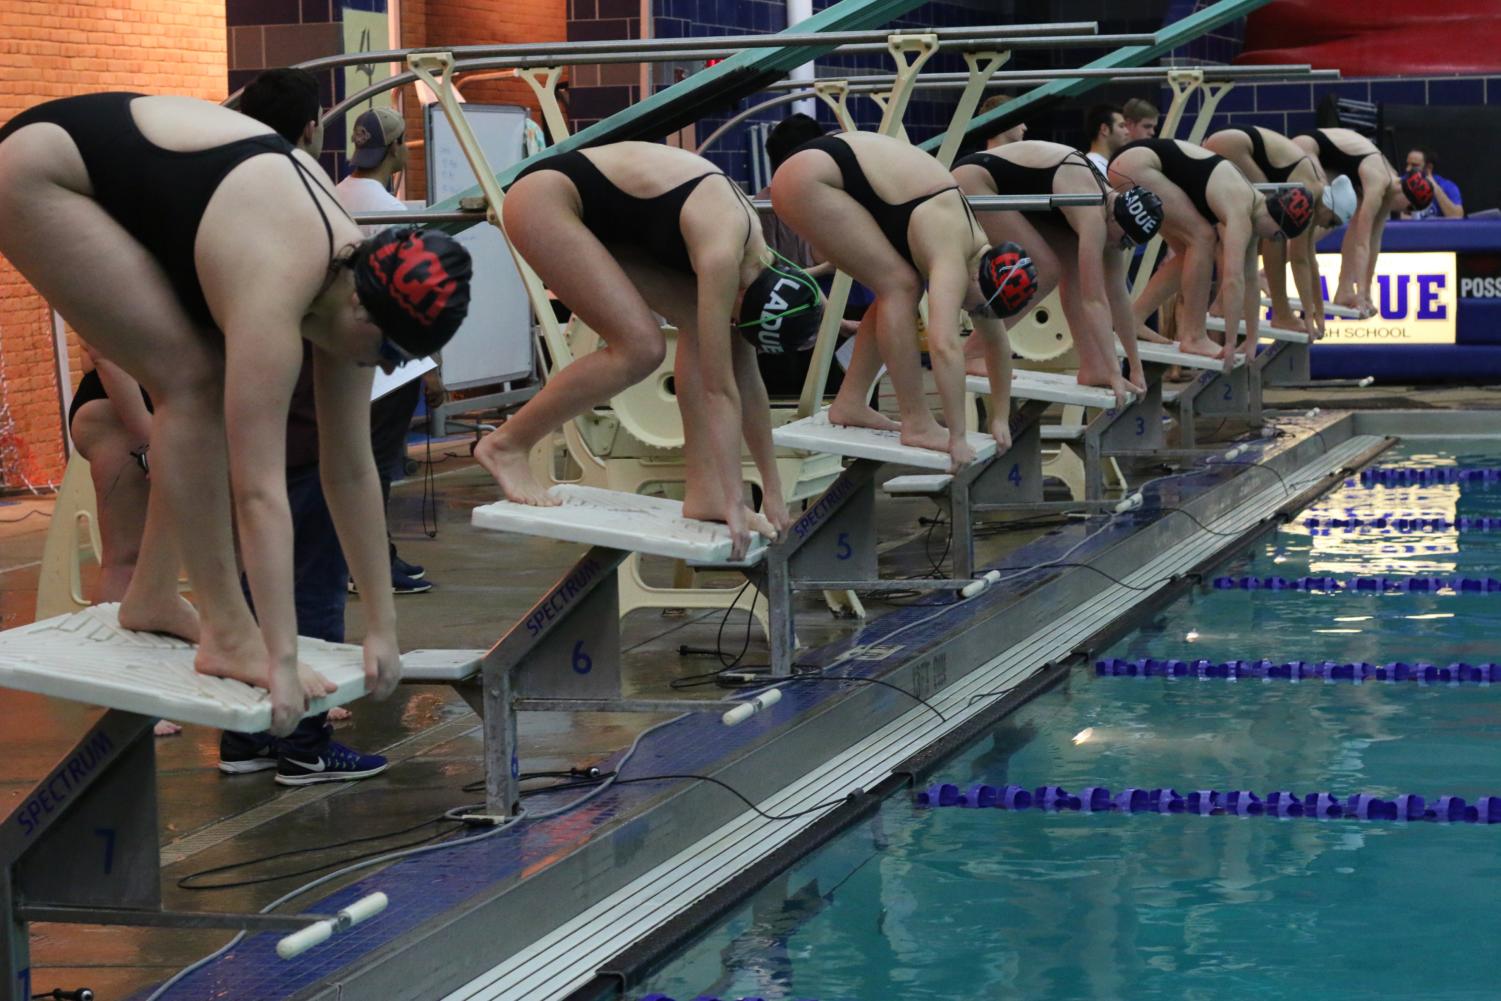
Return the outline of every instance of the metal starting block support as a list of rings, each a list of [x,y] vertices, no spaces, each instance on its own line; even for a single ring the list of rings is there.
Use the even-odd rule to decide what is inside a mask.
[[[288,959],[385,907],[384,894],[374,894],[350,906],[350,915],[225,913],[162,910],[154,722],[163,717],[216,728],[258,732],[271,726],[268,693],[236,681],[199,675],[194,670],[195,647],[182,640],[122,629],[113,604],[95,606],[0,633],[0,686],[103,706],[107,711],[10,812],[0,827],[0,1001],[28,1001],[32,996],[28,924],[33,921],[182,928],[219,928],[292,932],[278,949]],[[298,655],[338,686],[336,693],[309,706],[316,713],[364,694],[361,647],[303,638]]]
[[[1163,406],[1160,369],[1153,379],[1151,368],[1147,367],[1148,389],[1144,396],[1130,395],[1124,408],[1116,408],[1114,393],[1104,388],[1079,385],[1073,376],[1061,373],[1016,369],[1013,373],[1012,399],[1082,407],[1094,416],[1087,418],[1081,433],[1084,444],[1085,498],[1089,501],[1101,501],[1104,494],[1104,461],[1113,456],[1157,448],[1163,444],[1162,420]],[[989,387],[986,377],[968,376],[966,382],[966,391],[980,395],[988,393]]]
[[[1163,372],[1173,366],[1198,371],[1198,376],[1179,391],[1176,397],[1179,421],[1181,448],[1188,450],[1197,448],[1198,418],[1252,417],[1253,396],[1259,399],[1259,379],[1245,363],[1243,356],[1238,350],[1231,372],[1225,373],[1220,359],[1181,352],[1176,344],[1138,343],[1138,349],[1150,382],[1160,385]],[[1253,380],[1257,385],[1253,395]]]
[[[750,700],[722,701],[624,698],[622,694],[618,569],[634,553],[684,559],[696,565],[734,567],[756,583],[764,580],[765,542],[755,538],[744,562],[728,563],[732,544],[726,526],[683,518],[681,502],[602,489],[564,485],[551,488],[563,505],[544,508],[501,501],[474,509],[472,521],[478,527],[588,544],[592,547],[476,663],[459,663],[465,652],[445,665],[440,651],[425,651],[416,656],[424,680],[455,680],[457,690],[483,718],[486,771],[485,812],[466,818],[499,822],[519,815],[519,711],[722,712],[727,726],[740,722],[781,698],[778,690],[767,691]]]

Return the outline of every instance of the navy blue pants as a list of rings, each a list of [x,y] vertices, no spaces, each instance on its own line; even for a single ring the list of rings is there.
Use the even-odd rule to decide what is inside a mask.
[[[293,527],[294,557],[294,601],[299,635],[335,642],[344,642],[348,570],[322,490],[317,465],[288,472],[288,495]],[[321,757],[331,739],[332,731],[324,713],[303,719],[289,737],[277,739],[267,733],[226,735],[227,740],[244,739],[258,747],[267,742],[276,743],[279,754],[305,758]]]

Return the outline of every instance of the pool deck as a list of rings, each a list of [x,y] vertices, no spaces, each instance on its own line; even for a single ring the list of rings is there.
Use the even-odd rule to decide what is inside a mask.
[[[216,773],[217,733],[196,729],[157,742],[167,907],[258,909],[301,879],[213,891],[180,890],[175,881],[192,872],[286,850],[409,827],[475,797],[459,787],[482,777],[478,720],[446,686],[404,687],[388,703],[361,702],[337,739],[393,756],[392,770],[366,783],[289,790],[272,784],[268,774],[232,778]],[[650,813],[670,800],[703,814],[699,824],[709,827],[739,805],[712,800],[724,794],[653,783],[617,787],[577,813],[377,872],[367,884],[392,893],[392,910],[362,930],[290,964],[269,958],[269,936],[254,939],[170,993],[171,998],[335,997],[333,984],[359,984],[361,970],[402,968],[410,945],[443,926],[460,939],[466,924],[485,954],[455,953],[452,965],[431,956],[431,989],[454,984],[464,967],[491,965],[544,928],[500,915],[533,914],[511,902],[491,921],[455,920],[508,886],[546,887],[544,875],[594,842],[611,848],[591,863],[594,879],[570,878],[578,907],[603,896],[657,856],[688,842],[689,830],[648,837]],[[441,529],[434,540],[420,534],[420,482],[397,487],[392,523],[405,558],[428,566],[434,592],[399,599],[404,648],[486,647],[576,558],[578,547],[496,536],[469,527],[467,509],[493,498],[493,486],[461,457],[435,483]],[[224,933],[34,925],[34,989],[88,985],[101,998],[131,997],[224,942]],[[789,695],[781,708],[726,738],[696,716],[661,732],[662,746],[645,745],[635,764],[636,775],[729,766],[800,722],[850,711],[894,717],[908,709],[903,695],[869,685],[808,685]],[[927,658],[926,681],[916,678],[925,650],[850,655],[852,649],[875,647],[933,609],[875,605],[865,625],[832,619],[811,596],[799,608],[799,637],[811,648],[802,659],[848,664],[847,672],[897,678],[925,695],[962,673]],[[5,691],[0,696],[9,724],[0,731],[0,791],[13,804],[98,714],[88,707]],[[711,659],[678,654],[679,644],[714,648],[720,613],[668,616],[642,612],[625,623],[627,695],[668,696],[672,678],[709,670]],[[604,763],[664,716],[529,713],[521,717],[525,771]],[[29,621],[49,499],[16,500],[1,507],[0,615],[6,628]],[[1398,394],[1367,389],[1268,394],[1270,405],[1374,405],[1416,410],[1501,409],[1501,394],[1482,390],[1424,390]],[[889,575],[923,571],[930,561],[916,517],[934,510],[927,500],[883,500],[879,507],[883,570]],[[1078,525],[1051,531],[1034,528],[984,537],[977,554],[983,563],[1013,566],[1054,558],[1082,537]],[[947,614],[965,621],[935,621],[932,643],[963,634],[974,618],[996,618],[1038,581],[1026,577]],[[775,792],[778,775],[744,774],[736,780],[754,800]],[[746,623],[738,612],[725,628],[727,650],[737,651]],[[299,859],[221,878],[238,879],[307,866]],[[394,848],[439,830],[436,824],[383,842]],[[359,602],[350,601],[350,638],[361,635]],[[634,852],[613,835],[637,823]],[[348,850],[314,855],[313,864],[349,857]],[[764,644],[753,634],[748,658],[764,656]],[[1144,515],[1119,530],[1127,535],[1149,523]],[[363,885],[334,891],[337,899],[363,892]],[[413,982],[415,997],[439,996]],[[397,995],[349,990],[344,997]],[[495,554],[481,564],[474,553]]]

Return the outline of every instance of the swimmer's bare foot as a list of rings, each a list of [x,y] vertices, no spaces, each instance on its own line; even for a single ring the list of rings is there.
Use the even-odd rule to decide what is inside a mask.
[[[746,523],[751,531],[759,534],[763,540],[772,541],[777,537],[777,531],[771,520],[761,513],[746,507],[745,512]]]
[[[331,722],[343,722],[353,718],[353,713],[348,709],[342,706],[335,706],[328,710],[327,718]]]
[[[269,670],[267,654],[259,633],[249,630],[242,636],[221,635],[212,631],[206,631],[199,642],[194,666],[197,673],[239,681],[256,687],[267,688]]]
[[[1206,337],[1201,337],[1194,339],[1189,339],[1179,342],[1179,350],[1184,353],[1218,358],[1222,357],[1223,347]]]
[[[176,593],[174,584],[172,592],[162,596],[147,595],[137,598],[129,592],[121,602],[118,619],[123,628],[137,631],[161,633],[177,637],[192,643],[199,642],[201,631],[200,617],[194,606]]]
[[[157,737],[165,737],[178,735],[183,731],[181,726],[169,720],[161,719],[156,722],[153,727],[153,735]]]
[[[495,480],[507,501],[535,506],[557,506],[559,501],[550,496],[532,474],[528,452],[508,449],[496,441],[496,434],[484,438],[475,448],[474,455],[477,460]]]
[[[946,453],[950,448],[950,432],[930,418],[924,422],[914,422],[916,427],[901,426],[901,443],[906,446],[929,449]]]
[[[1143,325],[1138,328],[1137,336],[1139,340],[1151,343],[1167,344],[1173,342],[1168,338],[1163,336],[1150,328]]]
[[[988,365],[983,357],[966,359],[965,374],[971,376],[988,377]]]
[[[864,403],[850,404],[837,396],[829,409],[829,419],[832,424],[843,426],[862,427],[885,431],[901,431],[901,424],[886,417]]]

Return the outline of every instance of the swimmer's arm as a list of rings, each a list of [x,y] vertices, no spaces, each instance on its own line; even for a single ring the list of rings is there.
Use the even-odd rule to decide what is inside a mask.
[[[1364,269],[1361,273],[1362,281],[1361,292],[1366,299],[1374,303],[1374,274],[1382,243],[1385,228],[1390,218],[1390,213],[1384,210],[1379,212],[1372,224],[1367,256]]]
[[[1106,248],[1103,257],[1104,285],[1114,331],[1125,352],[1132,373],[1141,371],[1136,322],[1133,313],[1133,306],[1127,282],[1127,255],[1112,248]],[[1107,358],[1114,356],[1114,345],[1108,345]]]
[[[986,363],[990,390],[989,396],[991,417],[1004,420],[1009,418],[1013,375],[1012,354],[1004,321],[991,317],[971,316],[975,334],[980,337]]]
[[[1378,229],[1378,220],[1383,214],[1384,198],[1377,189],[1367,184],[1355,215],[1347,226],[1341,249],[1342,257],[1336,300],[1347,305],[1354,304],[1345,301],[1355,293],[1357,285],[1368,281],[1370,271],[1374,269],[1375,251],[1379,249],[1380,230],[1385,228],[1383,222]],[[1367,291],[1362,285],[1362,293]]]
[[[1259,304],[1259,284],[1256,279],[1254,265],[1248,280],[1245,263],[1247,258],[1254,254],[1256,243],[1249,212],[1234,211],[1222,226],[1220,273],[1222,277],[1221,301],[1225,323],[1224,357],[1232,357],[1238,342],[1244,317],[1247,288],[1256,289]]]
[[[761,477],[764,497],[780,500],[783,496],[779,470],[775,457],[775,450],[771,435],[770,402],[757,362],[755,348],[741,336],[733,335],[728,339],[734,365],[734,373],[739,395],[742,428],[747,447]]]
[[[1076,234],[1079,302],[1089,327],[1087,334],[1097,346],[1102,359],[1115,359],[1115,344],[1111,329],[1113,305],[1108,293],[1105,263],[1106,224],[1097,208],[1064,209]],[[1134,322],[1129,327],[1128,357],[1136,351]],[[1124,255],[1111,251],[1109,255],[1119,261]],[[1131,356],[1133,370],[1138,361]]]
[[[109,403],[117,418],[127,431],[133,443],[148,444],[151,436],[152,418],[141,395],[141,390],[137,381],[117,365],[89,349],[89,354],[93,360],[102,385],[109,398]]]
[[[741,401],[732,360],[730,338],[740,336],[732,330],[731,308],[738,291],[740,256],[730,248],[715,248],[694,256],[693,265],[697,278],[698,378],[705,414],[706,447],[713,463],[721,494],[726,505],[739,506],[743,493],[741,474]]]
[[[390,581],[390,565],[380,484],[370,442],[370,397],[374,368],[363,368],[313,349],[313,383],[318,420],[319,474],[330,514],[351,575],[360,593],[368,632],[388,633],[394,637],[396,619]]]
[[[933,376],[951,441],[963,438],[966,430],[966,411],[964,406],[965,376],[959,317],[970,284],[963,256],[952,251],[936,261],[928,277],[928,302],[927,343]],[[1009,395],[1009,375],[1005,385]]]
[[[1286,256],[1292,267],[1294,282],[1300,300],[1304,305],[1305,321],[1313,321],[1316,330],[1321,331],[1323,310],[1316,305],[1323,301],[1316,258],[1316,227],[1311,225],[1301,235],[1287,244]],[[1283,281],[1285,290],[1285,275]]]
[[[286,427],[290,400],[302,362],[299,317],[282,315],[274,302],[261,309],[252,304],[232,311],[224,324],[226,353],[225,376],[225,425],[237,531],[241,557],[272,669],[296,669],[297,635],[294,599],[293,530],[286,486]]]
[[[1243,285],[1242,314],[1245,330],[1244,350],[1248,361],[1255,356],[1258,347],[1259,325],[1261,312],[1260,303],[1260,289],[1258,279],[1258,241],[1253,236],[1247,243],[1245,254]]]

